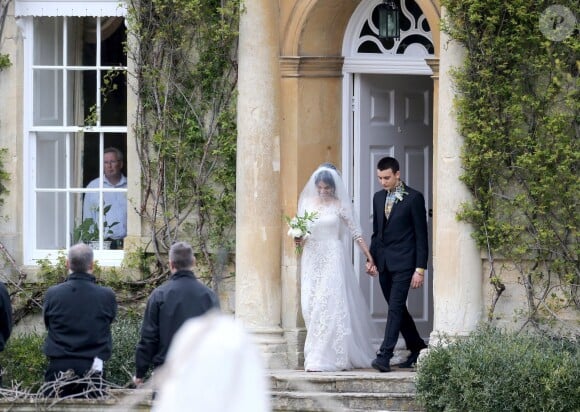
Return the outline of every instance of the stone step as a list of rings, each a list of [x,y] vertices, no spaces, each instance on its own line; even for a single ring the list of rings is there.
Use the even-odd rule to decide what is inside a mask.
[[[299,392],[280,392],[271,392],[272,409],[277,412],[287,411],[331,411],[335,412],[342,411],[352,411],[356,410],[367,411],[420,411],[414,398],[413,394],[393,393],[363,393],[359,392],[353,393]]]
[[[414,372],[406,371],[395,371],[388,373],[380,373],[372,369],[338,372],[307,372],[296,370],[273,371],[269,373],[272,390],[287,391],[298,390],[306,392],[353,392],[378,393],[386,391],[392,393],[415,393]]]
[[[414,411],[422,411],[415,399],[415,373],[407,370],[403,371],[395,370],[389,373],[379,373],[373,369],[338,372],[307,372],[296,370],[289,370],[269,371],[271,386],[271,398],[273,411],[279,412],[300,411],[381,411],[385,412]]]

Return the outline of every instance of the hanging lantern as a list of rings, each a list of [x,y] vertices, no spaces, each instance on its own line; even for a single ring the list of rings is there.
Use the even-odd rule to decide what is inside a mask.
[[[399,13],[399,9],[394,0],[383,0],[383,3],[378,5],[379,29],[379,38],[386,40],[395,39],[400,39]]]

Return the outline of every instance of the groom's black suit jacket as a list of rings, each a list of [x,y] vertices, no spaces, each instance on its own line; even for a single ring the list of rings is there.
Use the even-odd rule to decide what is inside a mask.
[[[383,190],[376,192],[373,198],[373,231],[371,242],[370,251],[379,271],[400,272],[411,271],[415,268],[427,268],[428,252],[428,243],[426,213],[424,198],[421,193],[405,185],[405,190],[408,194],[404,195],[403,199],[396,202],[393,206],[388,221],[385,217],[384,209],[387,192]]]

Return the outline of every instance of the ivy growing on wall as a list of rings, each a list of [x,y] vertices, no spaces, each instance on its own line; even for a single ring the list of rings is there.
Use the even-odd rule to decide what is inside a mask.
[[[138,210],[147,229],[161,274],[166,268],[166,253],[171,244],[179,239],[189,241],[202,258],[201,265],[212,275],[220,272],[233,249],[235,222],[235,158],[236,146],[235,105],[237,73],[236,56],[240,4],[238,0],[162,0],[132,1],[128,2],[128,49],[135,66],[135,91],[138,101],[134,132],[141,166],[143,196]]]
[[[4,39],[3,35],[5,23],[8,12],[8,8],[12,0],[0,0],[0,39]],[[0,71],[1,71],[11,66],[10,56],[8,54],[0,53]]]
[[[492,321],[495,304],[505,289],[503,275],[505,267],[498,258],[506,258],[518,273],[528,299],[524,325],[541,329],[559,329],[560,333],[578,335],[578,327],[563,322],[563,313],[574,314],[578,320],[580,305],[578,290],[580,275],[579,250],[580,202],[580,92],[579,71],[580,43],[577,25],[555,41],[547,30],[553,30],[566,23],[561,16],[548,20],[550,26],[541,30],[540,22],[552,2],[520,0],[506,2],[498,0],[441,0],[447,14],[442,28],[466,50],[464,64],[453,72],[458,95],[456,105],[459,130],[465,140],[463,151],[463,180],[473,195],[473,200],[464,206],[458,218],[473,224],[478,245],[485,250],[490,268],[489,277],[496,294],[488,317]],[[580,16],[580,7],[578,1],[564,0],[557,2],[574,16]]]

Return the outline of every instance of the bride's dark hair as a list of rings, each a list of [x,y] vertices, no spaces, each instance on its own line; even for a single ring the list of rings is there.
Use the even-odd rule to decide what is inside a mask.
[[[317,173],[314,180],[314,184],[317,185],[321,181],[331,187],[333,195],[335,193],[336,189],[336,187],[334,179],[330,171],[324,169]]]

